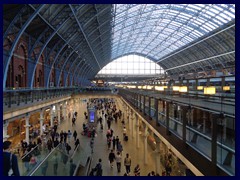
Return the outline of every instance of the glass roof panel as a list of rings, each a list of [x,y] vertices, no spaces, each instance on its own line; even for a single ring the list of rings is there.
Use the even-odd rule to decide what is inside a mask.
[[[119,56],[135,51],[137,53],[145,53],[146,56],[153,57],[157,60],[160,60],[163,56],[168,54],[195,40],[226,23],[234,19],[235,19],[235,5],[225,4],[114,4],[115,13],[114,11],[115,18],[114,21],[112,37],[112,47],[114,50],[112,53],[112,60]]]

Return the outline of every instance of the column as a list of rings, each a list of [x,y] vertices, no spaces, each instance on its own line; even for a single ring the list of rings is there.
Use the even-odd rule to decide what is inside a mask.
[[[206,116],[206,112],[204,111],[203,111],[203,133],[206,133],[206,118],[207,120]]]
[[[3,141],[6,141],[8,139],[9,135],[7,133],[9,123],[5,120],[4,119],[3,130]]]
[[[63,113],[62,111],[63,116],[63,120],[66,120],[67,118],[66,106],[66,102],[64,101],[62,105],[62,107]]]
[[[156,154],[155,158],[156,162],[155,161],[156,165],[155,164],[156,169],[155,172],[159,174],[161,174],[160,171],[161,168],[160,167],[161,156],[160,155],[160,147],[161,141],[159,137],[157,137],[154,133],[154,137],[156,142],[156,152],[155,150]]]
[[[57,110],[58,120],[58,124],[59,126],[61,122],[60,113],[60,104],[57,104]]]
[[[131,119],[132,125],[131,124],[132,129],[131,134],[132,138],[134,138],[134,122],[135,116],[133,112],[132,113]]]
[[[145,127],[144,131],[145,129],[144,134],[144,164],[147,164],[147,153],[148,155],[147,150],[147,144],[148,132],[148,128],[146,124],[145,123]]]
[[[223,117],[222,121],[224,122],[222,123],[223,129],[223,141],[226,141],[227,137],[227,122],[225,117],[223,115],[222,119]]]
[[[43,114],[44,112],[41,108],[40,115],[40,120],[39,118],[40,124],[40,137],[43,133],[43,120],[44,122]]]
[[[51,107],[50,112],[51,110],[50,115],[50,126],[53,127],[53,120],[54,116],[53,107]]]
[[[166,126],[166,134],[169,135],[169,102],[166,101],[166,120],[165,118]]]
[[[138,114],[134,114],[136,115],[136,139],[137,148],[141,147],[139,145],[139,125],[140,127],[139,122],[139,117],[137,115]]]
[[[155,114],[154,114],[156,122],[156,125],[160,125],[158,123],[158,99],[156,98],[154,98],[154,102]]]
[[[25,139],[26,141],[29,145],[29,128],[30,126],[29,121],[30,115],[28,114],[26,114],[25,119],[25,125],[26,131],[25,136],[26,134]]]
[[[132,116],[131,118],[132,114],[132,110],[130,109],[129,108],[128,115],[128,119],[129,127],[129,131],[131,131],[132,127],[131,128],[131,124]]]
[[[144,94],[143,96],[143,112],[144,116],[146,112],[145,111],[145,106],[146,98],[145,100],[146,96]]]

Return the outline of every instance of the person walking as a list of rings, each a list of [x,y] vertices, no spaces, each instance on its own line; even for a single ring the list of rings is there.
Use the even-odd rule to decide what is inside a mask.
[[[121,167],[122,157],[120,152],[117,152],[116,159],[117,170],[119,174],[121,171]]]
[[[13,154],[9,151],[11,144],[11,142],[9,141],[4,141],[3,144],[3,165],[4,163],[3,170],[3,176],[20,176],[20,174],[18,164],[17,156],[14,154]]]
[[[129,176],[131,169],[130,171],[131,163],[131,159],[128,153],[127,152],[125,159],[124,158],[124,163],[126,170],[126,172]]]
[[[96,176],[102,176],[103,171],[102,170],[102,162],[101,164],[102,160],[101,158],[100,158],[95,168],[94,168],[96,171]]]
[[[138,163],[134,169],[134,172],[135,176],[140,176],[140,167]]]
[[[70,159],[70,164],[69,175],[72,176],[73,176],[74,172],[76,168],[76,164],[74,162],[73,164],[73,159]]]
[[[53,157],[53,167],[55,177],[57,174],[57,172],[59,160],[57,156],[57,152],[56,152]]]
[[[73,134],[74,140],[75,142],[77,138],[77,134],[76,129]]]
[[[113,163],[116,157],[115,158],[115,154],[112,149],[110,153],[109,152],[109,157],[108,157],[110,164],[111,168],[113,168]]]
[[[75,145],[74,152],[79,144],[80,147],[80,142],[78,138],[75,142]]]

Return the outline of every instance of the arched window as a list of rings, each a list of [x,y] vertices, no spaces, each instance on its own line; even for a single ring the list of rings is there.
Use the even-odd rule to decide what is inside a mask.
[[[164,74],[164,72],[163,68],[159,66],[159,65],[147,58],[141,56],[135,55],[128,55],[119,58],[108,64],[97,74],[116,74],[123,75],[121,74],[138,75],[149,75]]]

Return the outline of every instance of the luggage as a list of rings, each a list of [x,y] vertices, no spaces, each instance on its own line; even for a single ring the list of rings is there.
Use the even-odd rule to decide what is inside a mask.
[[[128,136],[126,135],[125,134],[124,141],[128,141]]]

